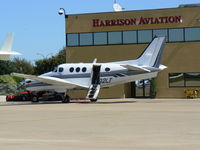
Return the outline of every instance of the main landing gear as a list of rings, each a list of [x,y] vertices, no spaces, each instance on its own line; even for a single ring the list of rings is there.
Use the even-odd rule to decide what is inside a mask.
[[[61,101],[63,102],[61,103],[69,103],[70,101],[70,97],[67,95],[63,93],[61,94],[57,94],[56,96],[56,100]]]
[[[96,103],[97,101],[97,99],[90,99],[90,100],[92,103]]]

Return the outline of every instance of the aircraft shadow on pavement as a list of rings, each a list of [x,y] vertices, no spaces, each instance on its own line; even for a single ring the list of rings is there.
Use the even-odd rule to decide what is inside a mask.
[[[136,101],[117,101],[115,102],[99,102],[99,104],[118,104],[131,103],[136,103]]]
[[[29,101],[23,102],[18,101],[16,102],[10,102],[0,103],[0,107],[3,106],[8,106],[23,105],[36,105],[51,104],[63,104],[61,102],[57,101],[42,101],[37,103],[33,103]]]
[[[63,103],[59,101],[41,101],[37,103],[33,103],[29,101],[23,102],[17,101],[19,102],[8,102],[0,103],[0,107],[3,106],[7,106],[22,105],[38,105],[53,104],[120,104],[135,103],[137,102],[132,100],[126,101],[128,100],[122,101],[124,100],[118,101],[120,100],[114,101],[115,100],[111,101],[102,101],[104,102],[100,101],[100,100],[94,103],[87,100],[83,101],[85,100],[73,100],[69,103]]]
[[[111,101],[113,102],[107,101],[108,102],[104,101],[104,102],[99,101],[95,103],[89,102],[75,102],[73,103],[86,104],[119,104],[132,103],[136,103],[136,101]]]

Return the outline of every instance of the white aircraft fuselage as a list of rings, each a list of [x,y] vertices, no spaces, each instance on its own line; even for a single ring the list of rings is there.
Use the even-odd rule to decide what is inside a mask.
[[[129,70],[116,63],[97,63],[97,65],[101,65],[100,76],[100,86],[103,87],[108,87],[119,84],[124,83],[126,83],[134,81],[139,80],[156,77],[158,72],[158,71],[149,72],[143,71],[137,70],[139,71]],[[90,87],[91,83],[91,72],[93,65],[93,63],[65,63],[67,64],[62,64],[60,65],[53,71],[40,75],[39,77],[43,77],[48,76],[57,78],[72,82],[78,84]],[[67,89],[73,89],[78,88],[74,85],[70,85],[62,86],[53,85],[37,81],[31,81],[33,82],[28,85],[27,84],[27,89],[31,91],[52,90],[54,90],[58,92],[64,91]]]
[[[37,76],[15,73],[12,74],[18,76],[28,79],[25,82],[28,90],[33,91],[44,91],[53,90],[59,93],[66,93],[67,90],[76,89],[87,89],[88,93],[86,97],[92,100],[96,100],[99,92],[100,88],[109,87],[115,85],[134,81],[156,77],[158,72],[166,68],[166,66],[160,64],[161,58],[163,52],[165,41],[165,37],[155,37],[151,43],[147,47],[143,53],[137,59],[133,60],[120,61],[116,62],[102,63],[97,63],[96,59],[91,63],[67,63],[58,65],[53,71]],[[70,96],[67,96],[68,101]]]

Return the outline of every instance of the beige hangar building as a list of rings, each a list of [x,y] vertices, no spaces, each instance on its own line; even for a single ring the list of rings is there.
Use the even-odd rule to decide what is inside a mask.
[[[176,8],[145,10],[115,12],[97,13],[81,14],[65,15],[66,31],[66,51],[67,55],[66,62],[92,62],[96,57],[98,62],[108,62],[135,59],[140,55],[152,40],[154,36],[166,36],[166,41],[165,48],[161,64],[168,66],[168,68],[163,71],[159,72],[158,77],[152,81],[151,79],[143,81],[138,81],[119,85],[105,89],[101,89],[99,96],[99,98],[147,98],[156,95],[157,98],[180,98],[185,97],[184,90],[190,88],[200,88],[200,4],[193,4],[188,5],[181,5]],[[80,90],[78,91],[73,91],[69,94],[72,98],[85,97],[88,91]]]

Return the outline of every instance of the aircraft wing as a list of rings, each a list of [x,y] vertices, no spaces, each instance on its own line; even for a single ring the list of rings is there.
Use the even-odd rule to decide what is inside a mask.
[[[150,72],[152,71],[140,66],[134,65],[123,64],[122,66],[121,64],[121,66],[130,70],[138,70],[143,71]]]
[[[17,76],[20,77],[34,80],[50,84],[58,85],[63,86],[73,86],[77,87],[76,86],[80,87],[89,88],[88,86],[74,83],[58,78],[54,77],[46,76],[37,76],[24,74],[18,73],[12,73],[11,75]]]
[[[20,55],[22,54],[14,51],[0,51],[0,55]]]

